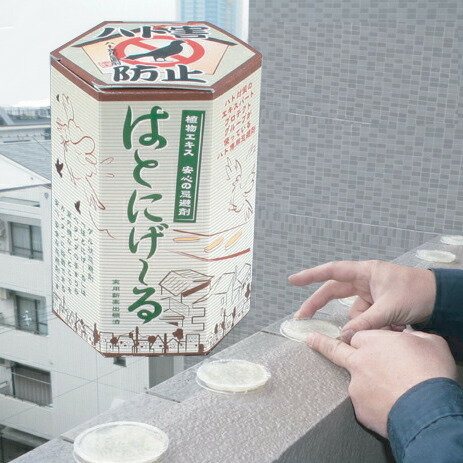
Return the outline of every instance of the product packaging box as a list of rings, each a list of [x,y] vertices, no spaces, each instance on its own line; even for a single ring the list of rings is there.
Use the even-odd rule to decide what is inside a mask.
[[[105,22],[51,53],[51,69],[53,196],[53,306],[55,314],[104,356],[137,355],[197,355],[209,352],[250,309],[257,145],[261,67],[261,55],[239,39],[208,23],[139,23]]]

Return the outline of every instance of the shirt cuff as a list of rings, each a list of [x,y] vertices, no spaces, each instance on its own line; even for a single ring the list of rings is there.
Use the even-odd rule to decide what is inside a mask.
[[[432,332],[458,340],[463,341],[462,335],[463,319],[462,300],[463,302],[463,270],[455,269],[429,268],[434,274],[436,282],[436,295],[434,308],[429,320],[423,323],[412,325],[413,328],[422,331]]]
[[[396,401],[388,416],[388,435],[393,453],[398,462],[402,461],[409,445],[418,435],[422,431],[441,418],[449,416],[463,416],[463,391],[456,381],[446,378],[433,378],[420,383],[407,391]]]

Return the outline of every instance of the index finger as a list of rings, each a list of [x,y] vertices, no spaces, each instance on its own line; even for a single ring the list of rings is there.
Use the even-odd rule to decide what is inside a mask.
[[[356,349],[340,340],[331,338],[320,333],[312,333],[308,336],[307,341],[310,347],[324,356],[333,363],[350,371],[350,358],[356,351]]]
[[[368,273],[367,262],[349,261],[333,261],[315,267],[304,270],[289,277],[289,283],[300,286],[318,282],[322,282],[330,280],[334,280],[342,282],[351,282],[361,277],[365,278]]]

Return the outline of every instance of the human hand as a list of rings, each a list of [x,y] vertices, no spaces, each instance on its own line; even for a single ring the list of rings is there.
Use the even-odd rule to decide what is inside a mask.
[[[289,277],[290,284],[302,286],[317,282],[327,282],[306,300],[296,314],[294,318],[309,318],[332,299],[358,295],[357,299],[349,312],[350,321],[343,327],[341,338],[348,343],[355,332],[370,329],[377,329],[400,325],[402,330],[408,324],[425,322],[432,315],[436,294],[436,284],[434,275],[430,270],[413,268],[381,261],[338,261],[328,263],[302,271]]]
[[[387,438],[387,421],[389,413],[394,404],[407,390],[428,379],[442,377],[456,379],[456,366],[450,351],[444,339],[438,336],[416,331],[407,330],[400,332],[377,330],[370,330],[356,333],[352,338],[350,345],[315,332],[309,336],[307,341],[311,347],[336,364],[348,370],[351,376],[351,380],[348,391],[352,401],[358,421],[370,429]]]

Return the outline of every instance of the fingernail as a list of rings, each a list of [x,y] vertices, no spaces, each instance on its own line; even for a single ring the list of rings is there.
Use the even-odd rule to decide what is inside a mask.
[[[296,312],[295,312],[293,316],[294,319],[300,319],[301,317],[300,310]]]
[[[306,340],[307,344],[311,347],[313,347],[314,342],[315,338],[315,334],[312,333],[308,335]]]
[[[288,279],[290,282],[291,282],[293,278],[294,278],[296,274],[293,274],[289,276]]]
[[[341,339],[345,342],[350,343],[350,342],[352,338],[355,333],[352,329],[348,329],[346,330],[342,330],[341,335]]]

